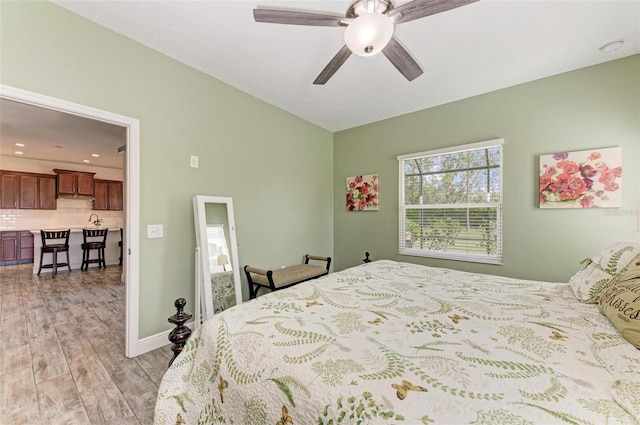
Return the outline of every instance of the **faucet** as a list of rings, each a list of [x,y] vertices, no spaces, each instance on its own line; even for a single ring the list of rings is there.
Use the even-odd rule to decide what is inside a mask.
[[[100,226],[103,222],[105,220],[98,218],[100,217],[96,214],[94,213],[92,214],[91,214],[88,221],[92,223],[97,226]],[[95,215],[95,221],[93,218]]]

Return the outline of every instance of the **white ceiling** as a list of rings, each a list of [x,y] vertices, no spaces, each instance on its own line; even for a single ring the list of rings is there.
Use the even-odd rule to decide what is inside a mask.
[[[640,1],[559,1],[485,0],[435,15],[398,25],[395,34],[424,70],[424,74],[410,83],[381,55],[365,58],[352,55],[325,86],[316,86],[311,83],[343,45],[343,28],[254,23],[252,12],[255,7],[297,10],[343,15],[351,1],[264,1],[179,0],[163,1],[53,0],[59,5],[208,74],[256,97],[331,131],[338,131],[611,60],[640,53]],[[625,39],[623,48],[613,53],[602,53],[599,48],[610,41]],[[407,2],[398,0],[396,6]]]
[[[308,11],[343,15],[350,1],[304,1],[138,0],[53,0],[59,5],[208,74],[256,97],[331,131],[342,130],[580,68],[640,53],[640,1],[558,1],[486,0],[436,15],[398,25],[395,34],[425,71],[423,75],[409,83],[382,55],[366,58],[352,55],[325,86],[316,86],[311,83],[343,44],[343,28],[299,26],[255,23],[251,11],[257,7]],[[15,142],[25,142],[23,157],[82,164],[85,159],[98,166],[122,168],[122,159],[116,148],[124,144],[124,129],[96,121],[0,100],[0,153],[14,156]],[[612,53],[603,53],[598,48],[613,40],[625,40],[624,48]],[[99,158],[90,157],[91,153],[101,154]]]
[[[117,150],[126,143],[126,128],[78,116],[0,98],[0,151],[1,155],[29,159],[44,160],[64,164],[78,164],[108,168],[119,169],[124,168],[124,155]]]

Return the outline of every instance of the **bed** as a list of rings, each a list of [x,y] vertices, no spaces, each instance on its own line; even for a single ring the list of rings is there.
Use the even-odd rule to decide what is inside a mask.
[[[162,379],[156,404],[155,423],[159,425],[178,424],[253,424],[257,425],[320,424],[640,424],[640,353],[598,309],[597,305],[579,302],[570,284],[529,281],[381,260],[358,266],[263,296],[220,313],[195,330],[185,348]]]

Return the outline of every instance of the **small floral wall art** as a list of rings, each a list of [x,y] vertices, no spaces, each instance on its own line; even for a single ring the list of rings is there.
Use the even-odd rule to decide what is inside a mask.
[[[379,174],[373,174],[369,175],[361,175],[346,178],[346,206],[348,211],[369,211],[378,210],[378,202]]]
[[[540,155],[539,195],[539,202],[540,208],[609,208],[622,207],[622,156],[620,147],[589,150]]]

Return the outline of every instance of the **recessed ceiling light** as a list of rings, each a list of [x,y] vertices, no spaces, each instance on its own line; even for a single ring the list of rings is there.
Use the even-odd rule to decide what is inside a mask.
[[[624,40],[618,40],[611,42],[601,46],[599,50],[604,53],[611,53],[616,51],[620,49],[624,44]]]
[[[22,147],[26,146],[22,143],[15,143],[15,146]]]
[[[98,154],[91,154],[92,157],[100,157],[100,155]]]
[[[88,163],[90,163],[90,160],[85,159],[84,161],[83,159],[83,162]]]
[[[18,155],[23,155],[23,152],[19,151],[15,151],[14,153]]]

